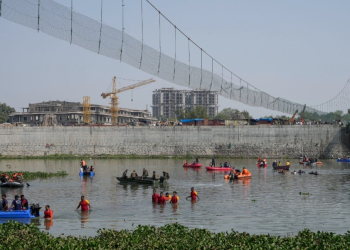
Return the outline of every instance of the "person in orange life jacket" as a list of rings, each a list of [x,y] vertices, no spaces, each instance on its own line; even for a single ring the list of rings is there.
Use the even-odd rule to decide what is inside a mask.
[[[24,195],[21,195],[21,200],[22,210],[28,210],[28,209],[29,205],[28,207],[28,202],[26,198],[25,199]]]
[[[169,195],[168,191],[165,195],[165,197],[166,201],[172,200],[171,199],[171,195]]]
[[[22,209],[22,205],[21,200],[18,195],[15,195],[15,201],[14,199],[10,207],[9,206],[9,210],[12,208],[14,208],[14,210],[20,210]]]
[[[81,211],[84,211],[91,210],[91,209],[89,201],[84,198],[84,196],[81,196],[81,201],[80,201],[78,206],[75,211],[81,207]]]
[[[173,197],[171,199],[170,203],[177,204],[179,203],[179,196],[178,198],[177,193],[175,190],[173,193]]]
[[[164,196],[163,197],[163,192],[160,192],[160,197],[158,199],[158,203],[161,204],[165,204],[166,202],[166,200]]]
[[[46,205],[45,207],[44,218],[48,219],[52,219],[53,217],[53,211],[51,210],[49,205]]]
[[[153,189],[152,201],[153,203],[157,203],[158,202],[159,196],[156,192],[156,189]]]
[[[247,175],[251,173],[244,167],[243,168],[242,174],[243,174]]]
[[[186,198],[186,199],[191,198],[191,200],[197,200],[197,197],[199,201],[199,198],[196,191],[195,191],[193,187],[191,189],[191,195],[187,197]]]

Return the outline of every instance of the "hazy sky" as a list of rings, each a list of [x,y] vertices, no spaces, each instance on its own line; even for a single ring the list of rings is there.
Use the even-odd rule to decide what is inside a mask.
[[[350,8],[350,1],[334,1],[312,0],[307,1],[253,0],[238,1],[234,0],[179,0],[175,1],[163,0],[150,1],[193,40],[229,69],[256,87],[274,96],[309,105],[316,105],[334,97],[343,87],[350,77],[350,16],[348,12]],[[184,88],[145,73],[124,63],[94,53],[45,34],[0,18],[0,101],[14,107],[19,111],[30,103],[53,100],[78,101],[82,102],[83,96],[91,96],[91,103],[108,105],[109,100],[103,100],[100,95],[109,88],[113,76],[129,79],[147,79],[152,77],[158,81],[134,90],[132,102],[130,91],[119,94],[120,106],[127,108],[144,109],[152,104],[152,90],[164,87]],[[125,0],[125,32],[140,40],[141,34],[140,0]],[[144,0],[144,43],[159,49],[158,15]],[[103,23],[121,29],[121,0],[104,0]],[[74,0],[74,10],[98,20],[100,19],[100,0]],[[276,113],[266,109],[252,107],[221,97],[219,101],[219,111],[228,107],[248,110],[255,118]],[[173,56],[173,29],[162,19],[162,44],[164,53]],[[187,50],[182,49],[179,41],[179,60],[186,62]],[[135,82],[121,81],[117,87],[130,85]],[[57,0],[60,3],[70,7],[70,0]],[[217,73],[222,74],[218,68]]]

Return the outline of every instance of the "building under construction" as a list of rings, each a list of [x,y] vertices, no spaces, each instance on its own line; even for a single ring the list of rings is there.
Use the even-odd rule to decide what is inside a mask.
[[[65,126],[83,124],[84,108],[83,103],[77,102],[55,101],[50,101],[46,102],[29,104],[29,107],[22,108],[22,112],[16,112],[9,115],[10,121],[12,123],[21,123],[31,125],[42,125],[46,126],[65,125]],[[118,123],[120,124],[132,122],[142,122],[147,123],[156,121],[157,119],[151,116],[151,112],[147,110],[138,110],[122,108],[119,107],[118,114]],[[100,124],[111,125],[111,107],[102,105],[90,104],[91,124]]]
[[[218,91],[198,90],[176,90],[173,88],[164,88],[153,91],[152,105],[153,115],[154,117],[158,117],[163,116],[167,118],[176,118],[176,111],[186,108],[190,111],[197,106],[202,106],[206,108],[209,116],[212,117],[216,116],[218,113]]]

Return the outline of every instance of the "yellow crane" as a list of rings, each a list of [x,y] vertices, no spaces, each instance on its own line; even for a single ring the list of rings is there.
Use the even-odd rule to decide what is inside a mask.
[[[106,93],[102,93],[101,95],[104,99],[110,96],[111,102],[111,121],[112,125],[116,125],[117,124],[118,112],[118,98],[117,94],[121,92],[139,87],[150,83],[155,82],[155,80],[154,79],[150,79],[122,88],[118,90],[117,91],[116,84],[116,78],[114,75],[113,82],[113,87],[111,92]]]
[[[290,118],[290,123],[293,123],[296,115],[298,112],[298,108],[294,113],[291,119]]]

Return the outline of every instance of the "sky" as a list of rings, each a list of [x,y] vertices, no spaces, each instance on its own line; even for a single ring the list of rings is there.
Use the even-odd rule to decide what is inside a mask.
[[[344,86],[350,77],[350,33],[348,28],[350,23],[349,1],[335,1],[311,0],[307,1],[251,0],[240,1],[232,0],[211,1],[207,0],[150,0],[166,17],[217,60],[249,83],[273,96],[308,105],[317,105],[336,96]],[[52,100],[73,101],[82,102],[84,96],[90,96],[92,104],[110,105],[99,95],[109,88],[113,77],[140,80],[154,78],[157,82],[121,93],[119,107],[141,109],[152,106],[152,91],[163,87],[181,89],[185,88],[155,77],[117,60],[102,56],[29,28],[17,24],[0,17],[0,102],[13,107],[18,111],[32,103]],[[144,0],[144,43],[156,49],[159,48],[158,13]],[[124,0],[125,6],[125,33],[141,40],[141,29],[140,0]],[[122,27],[121,0],[103,0],[103,23],[119,29]],[[249,111],[254,118],[270,115],[282,115],[284,114],[261,108],[252,107],[219,96],[219,111],[225,108],[233,108]],[[100,0],[74,0],[74,10],[98,21],[101,17]],[[162,51],[173,57],[173,28],[161,18]],[[184,62],[188,60],[185,40],[179,40],[178,59]],[[117,87],[124,87],[136,82],[119,79]],[[57,0],[61,5],[70,6],[71,0]],[[198,56],[193,52],[192,59],[194,64],[198,64]],[[221,75],[221,70],[217,67],[216,72]],[[206,68],[210,70],[210,65],[205,65]]]

